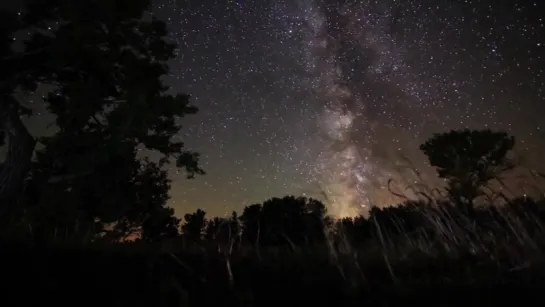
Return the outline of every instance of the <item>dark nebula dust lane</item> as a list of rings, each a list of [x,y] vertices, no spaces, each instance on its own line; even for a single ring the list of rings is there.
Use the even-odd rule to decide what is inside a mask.
[[[396,201],[385,187],[389,178],[395,178],[400,189],[422,179],[434,183],[432,174],[417,146],[433,133],[466,127],[501,129],[517,136],[519,153],[526,155],[531,167],[542,167],[535,158],[543,148],[545,41],[545,5],[538,1],[515,1],[379,0],[375,1],[283,0],[182,1],[156,0],[153,12],[168,22],[172,37],[180,46],[178,58],[172,65],[172,75],[168,81],[174,90],[189,92],[201,112],[196,116],[184,119],[186,128],[180,134],[189,148],[201,151],[207,175],[189,181],[173,172],[172,205],[181,213],[203,208],[213,215],[221,215],[273,196],[291,194],[318,197],[326,195],[330,212],[339,216],[355,215],[371,205],[385,206]],[[415,177],[408,169],[408,162],[424,174],[424,179]]]

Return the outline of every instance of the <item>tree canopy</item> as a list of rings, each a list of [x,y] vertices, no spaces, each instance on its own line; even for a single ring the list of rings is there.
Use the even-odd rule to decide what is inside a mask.
[[[432,166],[436,167],[439,177],[447,179],[449,194],[458,201],[462,201],[471,204],[481,193],[480,189],[490,181],[504,172],[513,168],[514,164],[507,156],[508,152],[513,149],[516,139],[504,132],[496,132],[489,130],[467,130],[455,130],[445,133],[436,134],[420,146]]]
[[[178,221],[172,217],[172,210],[166,207],[170,182],[164,169],[167,164],[174,163],[185,171],[188,178],[204,173],[198,163],[198,154],[185,149],[184,144],[177,136],[181,128],[179,118],[198,112],[190,103],[188,95],[178,94],[172,95],[163,78],[169,74],[168,61],[174,58],[176,46],[168,41],[166,24],[148,12],[149,0],[130,1],[124,0],[76,1],[58,0],[54,1],[27,1],[24,11],[19,16],[4,12],[9,18],[3,19],[2,32],[11,33],[24,29],[32,33],[19,52],[8,47],[8,40],[2,46],[2,64],[9,63],[2,76],[2,105],[0,115],[8,114],[15,124],[20,124],[19,114],[30,114],[29,109],[14,97],[15,91],[21,89],[35,90],[37,84],[45,86],[44,102],[54,116],[58,132],[52,136],[35,138],[44,147],[37,151],[35,160],[29,165],[34,145],[26,149],[26,155],[8,153],[3,169],[12,172],[3,174],[4,181],[20,184],[25,177],[26,194],[24,211],[44,232],[60,229],[73,231],[76,226],[98,232],[103,231],[107,225],[113,224],[120,235],[146,227],[143,233],[155,238],[157,233],[172,232]],[[7,135],[8,144],[20,144],[20,135],[28,132],[22,124],[17,127],[20,134]],[[4,134],[14,130],[5,123],[1,130]],[[153,154],[154,159],[142,159],[142,152]],[[165,230],[153,230],[160,223]],[[14,167],[28,164],[29,168]]]

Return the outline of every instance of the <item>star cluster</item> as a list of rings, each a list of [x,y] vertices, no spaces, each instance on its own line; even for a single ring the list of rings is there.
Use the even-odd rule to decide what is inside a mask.
[[[538,1],[376,0],[372,1],[306,0],[256,0],[196,1],[156,0],[153,13],[168,22],[171,37],[179,46],[178,57],[172,64],[172,76],[167,80],[174,90],[190,93],[201,113],[184,119],[184,128],[180,136],[189,148],[201,152],[206,175],[190,181],[173,171],[172,205],[181,213],[203,208],[213,215],[221,215],[273,196],[300,194],[326,199],[331,213],[340,216],[358,214],[367,207],[389,205],[397,200],[387,188],[388,179],[394,179],[398,191],[434,178],[417,146],[433,133],[460,128],[487,128],[504,130],[516,136],[519,150],[531,167],[540,167],[536,158],[543,146],[543,117],[545,109],[545,5]]]

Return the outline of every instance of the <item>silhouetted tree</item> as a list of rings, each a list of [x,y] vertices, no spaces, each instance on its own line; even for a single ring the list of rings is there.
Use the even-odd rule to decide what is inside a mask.
[[[305,226],[305,240],[309,243],[314,244],[323,242],[325,239],[326,231],[325,227],[329,227],[329,222],[327,218],[327,210],[325,204],[318,200],[311,198],[299,198],[300,202],[304,200],[306,202],[305,207],[306,209],[304,218],[305,220],[304,224]]]
[[[242,225],[243,233],[244,237],[250,244],[255,245],[259,245],[262,230],[261,228],[262,224],[261,217],[261,212],[262,208],[261,204],[253,204],[245,207],[242,214],[240,218]]]
[[[50,86],[44,100],[49,111],[55,115],[58,132],[53,136],[38,139],[45,147],[39,151],[28,177],[28,189],[25,214],[39,226],[42,233],[55,230],[70,231],[83,228],[95,232],[104,230],[105,225],[116,224],[115,231],[134,229],[138,223],[147,234],[164,233],[176,219],[164,216],[173,212],[166,207],[170,182],[166,179],[164,167],[173,161],[191,178],[196,174],[204,174],[199,167],[197,154],[185,150],[182,142],[175,137],[181,127],[177,119],[198,110],[189,104],[189,97],[185,95],[171,96],[162,80],[169,72],[167,62],[175,56],[175,46],[165,40],[167,34],[165,23],[145,14],[150,4],[147,0],[131,0],[69,1],[58,0],[53,2],[29,1],[16,29],[30,29],[31,36],[22,52],[14,52],[13,59],[19,66],[9,67],[10,75],[4,77],[10,85],[1,89],[8,106],[2,102],[1,117],[14,119],[7,127],[2,120],[4,134],[15,131],[18,136],[8,136],[8,143],[18,146],[9,153],[2,171],[0,191],[16,185],[28,174],[24,162],[29,162],[34,147],[33,138],[21,137],[27,132],[18,117],[27,111],[14,97],[14,90],[29,82],[18,77],[23,74]],[[157,161],[141,160],[140,150],[156,153]],[[0,192],[0,196],[14,193]]]
[[[427,226],[422,214],[425,209],[426,211],[426,202],[409,201],[395,206],[390,206],[381,208],[373,207],[370,211],[369,219],[371,222],[373,234],[377,239],[379,228],[383,235],[387,235],[388,237],[397,236],[402,236],[406,237],[417,232],[418,230],[422,230]]]
[[[252,244],[271,245],[276,245],[289,243],[298,244],[318,242],[324,240],[323,220],[326,212],[324,204],[316,200],[302,197],[287,196],[283,198],[273,198],[266,201],[261,205],[253,205],[245,208],[241,218],[243,225],[244,235]]]
[[[445,178],[447,182],[449,195],[465,210],[472,210],[474,199],[482,194],[481,188],[505,171],[513,168],[514,166],[511,160],[507,158],[507,153],[514,147],[515,139],[503,132],[495,132],[488,130],[462,130],[436,134],[419,147],[428,158],[431,165],[437,168],[439,177]]]
[[[358,216],[354,218],[353,219],[353,224],[352,237],[354,241],[354,243],[358,243],[366,241],[365,240],[370,238],[370,232],[371,224],[368,219],[362,216]]]
[[[240,227],[237,213],[234,210],[230,218],[220,218],[216,217],[208,221],[206,229],[206,240],[212,241],[216,243],[227,244],[233,244],[238,242],[241,230]]]
[[[214,217],[214,218],[209,220],[207,224],[206,231],[206,239],[212,241],[221,242],[223,243],[228,242],[230,234],[229,227],[229,220],[225,218]]]
[[[364,242],[371,238],[370,231],[370,225],[369,220],[362,216],[358,216],[354,217],[347,217],[337,220],[335,224],[335,233],[334,240],[339,241],[348,240],[350,244],[355,246]]]
[[[236,211],[233,211],[229,220],[230,228],[230,244],[232,244],[232,246],[239,246],[242,242],[242,228],[241,224],[240,219]]]
[[[142,228],[141,237],[148,242],[155,242],[160,240],[163,238],[173,238],[178,236],[180,227],[181,219],[177,218],[174,214],[174,209],[167,207],[154,208],[160,211],[156,213],[152,212],[147,213],[147,217],[142,223]]]
[[[234,237],[240,237],[240,236],[242,229],[240,223],[240,221],[238,215],[236,211],[233,211],[229,220],[230,225],[231,229],[231,232]]]
[[[182,233],[188,240],[192,242],[196,242],[200,241],[205,233],[208,222],[206,218],[206,212],[200,209],[195,212],[190,214],[185,214],[184,217],[185,222],[182,226]]]

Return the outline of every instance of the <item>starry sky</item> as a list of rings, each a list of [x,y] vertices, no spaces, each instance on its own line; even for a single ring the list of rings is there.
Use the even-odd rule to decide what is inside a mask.
[[[352,215],[371,205],[386,205],[393,202],[385,186],[389,178],[394,178],[401,188],[416,182],[414,168],[432,183],[433,175],[426,176],[426,163],[417,146],[433,133],[466,127],[500,129],[515,135],[518,141],[517,147],[530,167],[540,167],[536,158],[543,147],[545,104],[545,5],[539,1],[376,0],[372,1],[298,0],[252,0],[196,1],[156,0],[154,13],[168,22],[172,37],[180,47],[178,57],[172,64],[172,75],[167,81],[175,90],[190,93],[201,113],[184,120],[185,126],[181,134],[188,147],[202,153],[206,175],[189,181],[173,172],[172,206],[180,213],[202,208],[213,215],[222,215],[274,196],[290,194],[326,198],[332,214]]]
[[[393,179],[395,191],[406,191],[409,186],[438,184],[418,147],[433,133],[462,128],[489,128],[507,131],[517,137],[517,151],[529,168],[541,168],[539,157],[545,147],[545,4],[539,0],[364,0],[153,0],[153,13],[167,22],[171,33],[169,38],[179,45],[178,56],[171,64],[171,74],[166,80],[174,92],[191,93],[193,103],[200,108],[199,114],[182,119],[184,127],[179,136],[190,149],[202,153],[202,167],[208,174],[190,180],[172,168],[171,204],[179,215],[202,208],[211,215],[223,215],[274,196],[303,195],[324,199],[333,215],[348,216],[363,212],[368,206],[394,204],[396,200],[386,187],[389,178]],[[46,124],[42,119],[33,129],[43,129]]]

